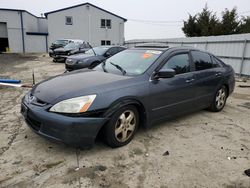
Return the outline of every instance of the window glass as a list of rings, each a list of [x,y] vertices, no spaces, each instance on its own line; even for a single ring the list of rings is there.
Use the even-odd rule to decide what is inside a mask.
[[[111,28],[111,20],[106,20],[106,26],[109,28]]]
[[[152,50],[133,49],[133,50],[128,49],[114,55],[106,60],[105,65],[101,64],[94,69],[96,70],[103,71],[102,65],[107,72],[117,74],[122,74],[114,65],[114,64],[118,65],[123,68],[126,72],[126,75],[139,75],[145,72],[155,61],[162,53],[162,51]]]
[[[210,55],[206,53],[198,51],[192,51],[191,53],[192,55],[196,70],[198,71],[200,70],[204,70],[209,69],[214,67],[213,63],[212,63]]]
[[[109,19],[101,19],[101,28],[107,28],[111,29],[111,20]]]
[[[89,50],[84,53],[87,54],[93,54],[93,56],[95,51],[96,54],[99,55],[104,55],[108,49],[107,47],[94,47],[94,48]],[[93,49],[94,51],[93,53]]]
[[[110,49],[109,48],[108,53],[110,53],[110,55],[113,55],[117,53],[118,52],[116,47],[114,47]]]
[[[219,61],[216,57],[213,57],[213,63],[214,67],[219,67],[223,66],[221,62],[220,63],[220,59]]]
[[[176,72],[176,74],[180,74],[185,73],[190,71],[189,56],[188,54],[179,54],[177,55],[176,55],[170,58],[162,68],[163,69],[174,69]]]
[[[105,27],[106,26],[105,21],[105,19],[101,19],[101,27]]]
[[[111,45],[111,41],[106,41],[106,45]]]
[[[73,18],[70,16],[66,16],[65,21],[67,26],[68,25],[73,25]]]
[[[101,45],[106,45],[106,41],[104,40],[102,40],[101,43]]]

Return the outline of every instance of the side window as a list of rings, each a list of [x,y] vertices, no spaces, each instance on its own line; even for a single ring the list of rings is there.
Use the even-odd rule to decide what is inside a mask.
[[[120,47],[118,47],[118,52],[120,52],[126,49],[123,49],[125,48]]]
[[[114,47],[110,49],[109,48],[108,52],[108,54],[109,52],[112,57],[114,55],[118,52],[116,47]]]
[[[176,72],[176,74],[180,74],[188,72],[190,72],[190,70],[189,55],[187,54],[180,54],[176,55],[170,58],[162,68],[167,69],[174,69]]]
[[[219,60],[215,57],[213,55],[212,60],[213,58],[213,63],[214,67],[221,67],[224,65],[219,61],[221,60]]]
[[[191,52],[195,66],[196,71],[204,70],[209,69],[214,67],[213,63],[209,54],[203,52],[197,51],[193,51]]]

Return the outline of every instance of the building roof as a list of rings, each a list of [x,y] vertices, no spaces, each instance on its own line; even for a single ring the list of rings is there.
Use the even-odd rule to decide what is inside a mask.
[[[44,17],[39,17],[25,10],[19,9],[12,9],[4,8],[0,8],[0,11],[12,11],[21,12],[25,12],[29,14],[34,17],[41,19],[47,19]]]
[[[113,13],[103,9],[92,4],[87,2],[87,3],[80,4],[73,6],[68,7],[66,8],[60,9],[53,11],[45,13],[44,14],[47,18],[48,14],[50,14],[66,10],[82,6],[88,5],[96,8],[107,13],[117,17],[124,20],[126,23],[127,19],[124,18]]]

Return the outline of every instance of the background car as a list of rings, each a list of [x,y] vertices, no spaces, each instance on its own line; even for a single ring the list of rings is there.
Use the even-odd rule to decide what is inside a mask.
[[[84,53],[88,50],[90,49],[90,45],[84,41],[80,40],[75,40],[73,41],[72,41],[65,46],[60,48],[58,48],[54,50],[54,54],[52,55],[54,63],[55,62],[59,62],[57,61],[65,62],[68,56],[79,53]]]
[[[54,50],[58,48],[66,46],[66,45],[72,41],[71,39],[60,39],[58,40],[57,40],[51,44],[49,52],[49,56],[52,57],[54,53]]]
[[[125,47],[117,46],[101,46],[90,49],[83,54],[81,54],[73,55],[67,58],[65,65],[66,70],[69,71],[85,68],[92,68],[99,64],[108,58],[126,49]]]
[[[186,47],[164,48],[148,47],[143,47],[125,50],[111,57],[93,69],[85,69],[71,72],[54,77],[35,85],[31,91],[23,99],[21,107],[21,111],[27,123],[33,131],[42,136],[69,144],[83,147],[88,146],[93,144],[98,133],[102,131],[107,144],[111,147],[119,147],[128,144],[133,138],[138,126],[149,127],[163,121],[181,116],[189,113],[207,108],[215,112],[221,111],[224,107],[228,96],[233,92],[235,84],[234,71],[232,67],[225,64],[215,56],[209,53],[192,48]]]

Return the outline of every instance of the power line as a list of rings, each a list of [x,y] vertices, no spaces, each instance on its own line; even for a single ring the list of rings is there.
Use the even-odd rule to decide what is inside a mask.
[[[129,19],[127,20],[136,22],[151,23],[155,23],[162,24],[177,23],[181,23],[184,22],[180,20],[178,21],[161,21],[151,20],[147,20],[133,19]]]

